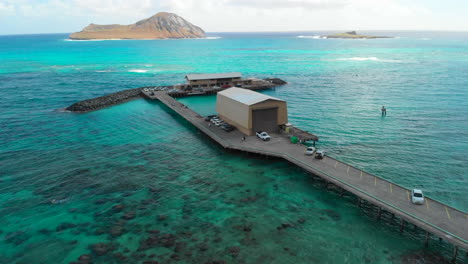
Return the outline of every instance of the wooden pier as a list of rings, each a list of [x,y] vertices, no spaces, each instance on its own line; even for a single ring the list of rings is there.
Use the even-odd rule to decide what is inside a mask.
[[[357,168],[327,156],[321,160],[314,159],[313,157],[304,155],[305,146],[291,143],[287,134],[271,134],[271,141],[264,142],[253,136],[247,137],[243,141],[243,134],[236,130],[228,133],[204,120],[202,116],[176,100],[164,92],[156,92],[152,95],[144,94],[150,99],[158,100],[173,110],[226,149],[230,149],[282,158],[300,167],[310,173],[316,175],[333,184],[357,196],[360,202],[364,200],[379,207],[379,219],[383,209],[401,218],[400,231],[404,230],[405,222],[411,223],[427,232],[425,243],[427,245],[431,233],[453,245],[454,261],[457,257],[459,247],[468,252],[468,214],[443,203],[427,197],[424,205],[414,205],[411,201],[411,190],[374,175],[365,172]]]

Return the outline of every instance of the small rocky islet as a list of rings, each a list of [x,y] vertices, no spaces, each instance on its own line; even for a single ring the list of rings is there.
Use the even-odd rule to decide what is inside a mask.
[[[331,39],[370,39],[387,38],[391,38],[393,37],[385,36],[375,36],[358,34],[356,31],[349,31],[349,32],[333,34],[331,35],[323,36],[324,38]]]
[[[193,38],[205,38],[205,31],[199,27],[192,24],[183,18],[175,14],[166,12],[160,12],[149,18],[144,19],[129,25],[120,25],[116,24],[108,25],[103,25],[91,24],[89,25],[79,32],[73,33],[68,37],[73,40],[114,39],[170,39]]]

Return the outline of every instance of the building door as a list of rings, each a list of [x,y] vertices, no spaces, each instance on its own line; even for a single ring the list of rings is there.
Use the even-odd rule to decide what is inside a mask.
[[[270,109],[265,109],[253,110],[252,115],[252,127],[254,132],[262,131],[271,132],[277,132],[279,128],[277,123],[278,109],[279,108],[268,108]]]

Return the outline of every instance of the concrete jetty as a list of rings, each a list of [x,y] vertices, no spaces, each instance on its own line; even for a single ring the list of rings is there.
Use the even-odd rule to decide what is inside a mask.
[[[379,217],[383,209],[401,218],[401,226],[399,230],[403,231],[406,221],[426,231],[425,245],[427,244],[431,234],[435,235],[453,245],[454,261],[457,257],[459,248],[468,251],[468,214],[451,206],[427,197],[423,205],[416,205],[411,202],[411,190],[407,188],[361,170],[357,168],[328,156],[321,160],[305,155],[305,146],[298,144],[292,144],[289,139],[289,135],[283,133],[271,134],[271,140],[264,142],[254,136],[250,136],[243,140],[243,134],[236,130],[228,133],[215,126],[211,126],[202,116],[170,96],[165,92],[155,92],[151,94],[143,92],[148,99],[158,100],[181,116],[224,148],[274,157],[282,158],[300,167],[311,174],[318,176],[330,183],[339,187],[357,196],[360,202],[364,200],[379,207]]]

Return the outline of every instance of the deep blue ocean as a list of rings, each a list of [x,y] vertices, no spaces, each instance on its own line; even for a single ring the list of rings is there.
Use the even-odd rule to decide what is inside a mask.
[[[152,260],[162,263],[211,263],[216,260],[233,263],[406,263],[415,253],[450,257],[451,247],[433,237],[427,250],[423,248],[424,233],[411,226],[401,235],[397,222],[386,218],[377,222],[372,207],[360,209],[351,195],[341,198],[337,192],[324,189],[323,183],[284,161],[270,160],[225,151],[161,104],[141,99],[86,114],[70,113],[62,110],[74,102],[130,88],[183,83],[187,73],[241,72],[244,77],[280,77],[289,84],[263,92],[288,101],[289,122],[320,136],[319,146],[331,156],[406,187],[423,189],[426,195],[464,211],[468,210],[468,32],[367,32],[397,38],[365,40],[319,39],[324,32],[263,33],[209,33],[209,39],[160,40],[69,41],[66,34],[0,36],[0,263],[69,263],[88,253],[94,263],[141,263]],[[202,114],[214,114],[215,95],[179,99]],[[283,223],[292,223],[294,227],[278,230]],[[380,109],[384,104],[388,115],[381,118]]]

